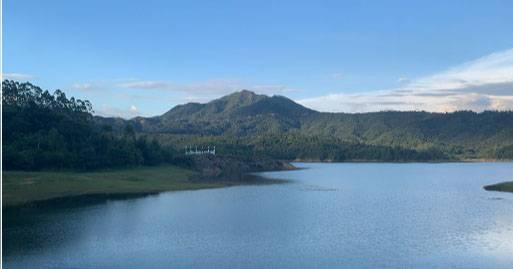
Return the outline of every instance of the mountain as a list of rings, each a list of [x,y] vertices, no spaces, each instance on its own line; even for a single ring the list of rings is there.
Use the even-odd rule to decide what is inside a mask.
[[[53,94],[29,83],[2,81],[2,89],[4,154],[3,164],[10,169],[90,169],[122,166],[147,165],[179,161],[188,162],[183,153],[184,147],[188,145],[200,147],[215,146],[217,153],[233,160],[253,160],[265,158],[288,160],[358,161],[422,161],[476,159],[513,159],[513,112],[498,112],[490,111],[479,113],[464,111],[449,113],[405,112],[382,112],[353,114],[343,113],[323,113],[306,108],[283,96],[273,96],[259,95],[249,91],[240,91],[204,104],[192,103],[176,106],[159,117],[137,117],[129,120],[92,116],[92,105],[86,100],[67,98],[62,91],[57,90]]]
[[[212,101],[206,104],[192,103],[177,106],[160,116],[151,118],[137,118],[132,120],[136,129],[141,132],[158,133],[169,133],[211,135],[228,135],[245,136],[263,132],[285,132],[295,128],[300,128],[302,119],[318,112],[306,108],[285,97],[259,95],[249,91],[243,90]]]
[[[158,139],[160,142],[180,149],[186,145],[215,145],[227,154],[262,155],[285,159],[336,160],[426,160],[449,159],[513,159],[513,112],[488,111],[480,113],[465,111],[448,113],[410,112],[380,112],[351,114],[347,113],[323,113],[306,108],[283,96],[266,96],[243,90],[203,104],[191,103],[177,106],[160,116],[148,118],[139,117],[127,121],[138,133]],[[103,124],[112,124],[113,119],[96,119]]]

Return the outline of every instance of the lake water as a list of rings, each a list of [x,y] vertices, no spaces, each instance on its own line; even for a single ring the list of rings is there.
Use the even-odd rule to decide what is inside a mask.
[[[306,169],[297,171],[262,173],[268,177],[291,180],[285,184],[231,187],[221,189],[175,192],[135,199],[105,202],[81,206],[63,206],[57,209],[41,209],[17,216],[4,215],[3,265],[7,268],[270,268],[513,268],[513,194],[483,191],[484,185],[513,179],[513,163],[384,164],[374,163],[320,164],[295,164]]]

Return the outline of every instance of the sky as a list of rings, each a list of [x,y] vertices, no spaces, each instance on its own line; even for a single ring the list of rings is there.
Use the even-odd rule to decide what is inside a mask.
[[[513,1],[435,1],[185,1],[47,0],[3,0],[3,78],[30,82],[48,90],[62,89],[67,95],[90,100],[97,115],[125,117],[160,115],[176,105],[188,102],[206,102],[238,90],[245,89],[268,95],[284,95],[306,106],[320,111],[339,112],[361,112],[391,110],[421,110],[443,112],[468,109],[476,111],[513,109]]]

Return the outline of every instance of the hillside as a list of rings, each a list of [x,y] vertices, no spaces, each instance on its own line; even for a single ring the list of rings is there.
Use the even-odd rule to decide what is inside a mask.
[[[311,115],[317,113],[300,105],[285,97],[258,95],[252,92],[243,90],[205,104],[191,103],[176,106],[161,116],[150,118],[136,118],[131,121],[137,131],[148,133],[163,133],[205,135],[221,135],[250,136],[259,133],[280,133],[301,127],[302,120]]]
[[[490,111],[479,113],[464,111],[449,113],[407,112],[382,112],[353,114],[343,113],[322,113],[306,108],[283,96],[266,96],[243,90],[203,104],[191,103],[177,106],[160,116],[149,118],[138,117],[128,121],[138,133],[148,135],[158,139],[161,143],[173,146],[179,150],[189,144],[200,145],[217,145],[218,149],[226,154],[264,155],[276,158],[318,160],[387,160],[391,161],[461,159],[513,159],[513,112],[498,112]],[[115,122],[111,119],[97,118],[98,122],[105,124]]]
[[[183,157],[183,148],[188,145],[201,147],[216,146],[217,152],[223,156],[241,159],[268,158],[286,160],[363,161],[428,161],[482,159],[498,160],[513,159],[513,112],[486,112],[478,113],[467,111],[448,113],[406,112],[384,112],[353,114],[341,113],[323,113],[306,108],[283,96],[273,96],[259,95],[249,91],[240,91],[204,104],[192,103],[177,106],[160,116],[148,118],[139,117],[129,120],[92,116],[92,106],[89,102],[67,97],[60,90],[52,94],[29,83],[3,81],[4,165],[10,169],[88,169],[156,164],[175,161]]]
[[[104,119],[104,126],[99,127],[93,119],[92,106],[89,101],[66,97],[63,91],[56,90],[53,94],[32,84],[6,80],[1,83],[3,92],[2,99],[2,133],[3,137],[2,166],[4,170],[43,170],[47,169],[58,170],[85,170],[146,165],[155,165],[167,162],[172,158],[173,150],[161,148],[156,140],[148,140],[142,136],[137,137],[133,129],[120,119]],[[123,126],[122,131],[116,134],[112,131],[111,125]]]

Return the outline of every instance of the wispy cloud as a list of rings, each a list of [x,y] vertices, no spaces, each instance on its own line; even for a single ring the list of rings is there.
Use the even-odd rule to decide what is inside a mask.
[[[96,89],[96,88],[97,87],[90,83],[76,83],[71,86],[72,88],[77,90],[88,91]]]
[[[237,80],[212,80],[193,82],[186,84],[163,80],[134,80],[116,84],[116,87],[130,89],[146,89],[165,90],[190,94],[214,94],[216,95],[225,94],[244,89],[251,90],[260,93],[268,94],[289,92],[293,90],[283,85],[253,85]]]
[[[342,112],[362,112],[388,110],[421,110],[441,112],[460,110],[472,110],[476,111],[491,110],[513,110],[513,48],[505,51],[494,53],[470,62],[465,63],[434,75],[408,81],[400,80],[404,85],[398,88],[386,90],[368,92],[357,94],[342,94],[338,93],[299,100],[301,104],[321,111]]]
[[[28,81],[34,79],[35,77],[29,74],[17,73],[3,73],[2,75],[3,79],[13,80],[20,81]]]
[[[344,78],[345,77],[343,73],[332,73],[331,75],[330,73],[330,78],[334,79],[335,80],[340,80]]]
[[[157,106],[164,106],[163,110],[169,109],[173,105],[189,102],[208,102],[221,96],[245,89],[264,94],[284,94],[297,91],[286,86],[277,84],[253,84],[236,80],[212,80],[198,81],[187,83],[178,83],[166,80],[112,79],[107,80],[80,82],[75,83],[69,86],[75,90],[81,91],[85,94],[90,94],[95,93],[97,96],[105,94],[124,100],[124,102],[133,102],[138,104],[152,102]],[[148,111],[140,110],[136,107],[126,108],[121,108],[104,104],[95,108],[97,115],[104,116],[118,116],[124,118],[129,118],[140,115],[148,115]]]
[[[126,119],[134,118],[135,117],[140,115],[140,111],[139,110],[135,105],[131,105],[130,107],[124,108],[115,107],[105,104],[103,104],[95,110],[95,114],[100,116],[107,117],[120,117]]]
[[[410,82],[410,80],[406,77],[399,77],[397,80],[398,83],[404,84]]]

